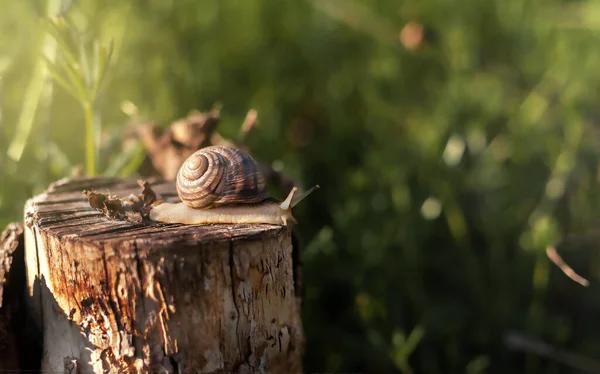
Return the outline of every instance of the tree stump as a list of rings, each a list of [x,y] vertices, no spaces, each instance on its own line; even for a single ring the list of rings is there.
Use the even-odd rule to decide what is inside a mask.
[[[136,181],[114,178],[82,178],[57,181],[44,193],[28,201],[25,210],[25,255],[28,291],[28,306],[43,334],[42,371],[108,373],[140,372],[187,373],[255,372],[300,373],[303,338],[293,259],[292,233],[288,227],[269,225],[183,225],[148,222],[132,223],[110,219],[90,206],[82,190],[94,190],[122,197],[140,192]],[[176,197],[174,183],[152,183],[152,189],[162,196]]]

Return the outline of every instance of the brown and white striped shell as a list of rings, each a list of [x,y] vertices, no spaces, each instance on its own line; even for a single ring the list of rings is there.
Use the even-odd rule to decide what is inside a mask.
[[[260,172],[256,163],[252,157],[238,149],[225,146],[209,146],[201,149],[190,156],[182,165],[177,175],[176,186],[179,197],[188,206],[195,209],[210,208],[222,205],[259,203],[269,197],[264,177]]]

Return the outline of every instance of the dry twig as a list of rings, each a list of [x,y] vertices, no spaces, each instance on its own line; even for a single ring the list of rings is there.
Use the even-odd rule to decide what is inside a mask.
[[[237,142],[239,146],[245,146],[248,138],[249,134],[253,128],[257,126],[258,122],[258,115],[256,110],[252,109],[249,110],[241,127],[239,137]]]
[[[594,360],[587,357],[559,349],[540,340],[527,337],[518,332],[508,332],[505,336],[505,344],[510,348],[516,350],[535,354],[539,356],[547,358],[576,369],[588,373],[600,373],[600,362]]]
[[[570,266],[565,263],[554,247],[549,247],[546,249],[546,253],[550,260],[561,269],[562,272],[574,281],[580,284],[585,287],[589,286],[589,281],[576,273]]]

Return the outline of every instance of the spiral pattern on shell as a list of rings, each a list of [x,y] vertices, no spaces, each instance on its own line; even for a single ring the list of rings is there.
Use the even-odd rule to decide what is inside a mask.
[[[180,199],[187,205],[193,208],[209,208],[221,205],[258,203],[267,198],[267,187],[263,176],[253,158],[249,155],[235,148],[223,146],[210,146],[199,150],[190,156],[182,165],[177,175],[176,188]]]

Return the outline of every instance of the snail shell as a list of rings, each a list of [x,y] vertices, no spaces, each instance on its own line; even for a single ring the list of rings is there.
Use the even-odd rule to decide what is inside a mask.
[[[209,146],[201,149],[190,156],[182,165],[178,172],[176,182],[177,193],[184,204],[195,209],[208,209],[222,205],[259,203],[268,197],[268,192],[264,177],[259,170],[256,162],[251,156],[235,148],[224,146]]]

